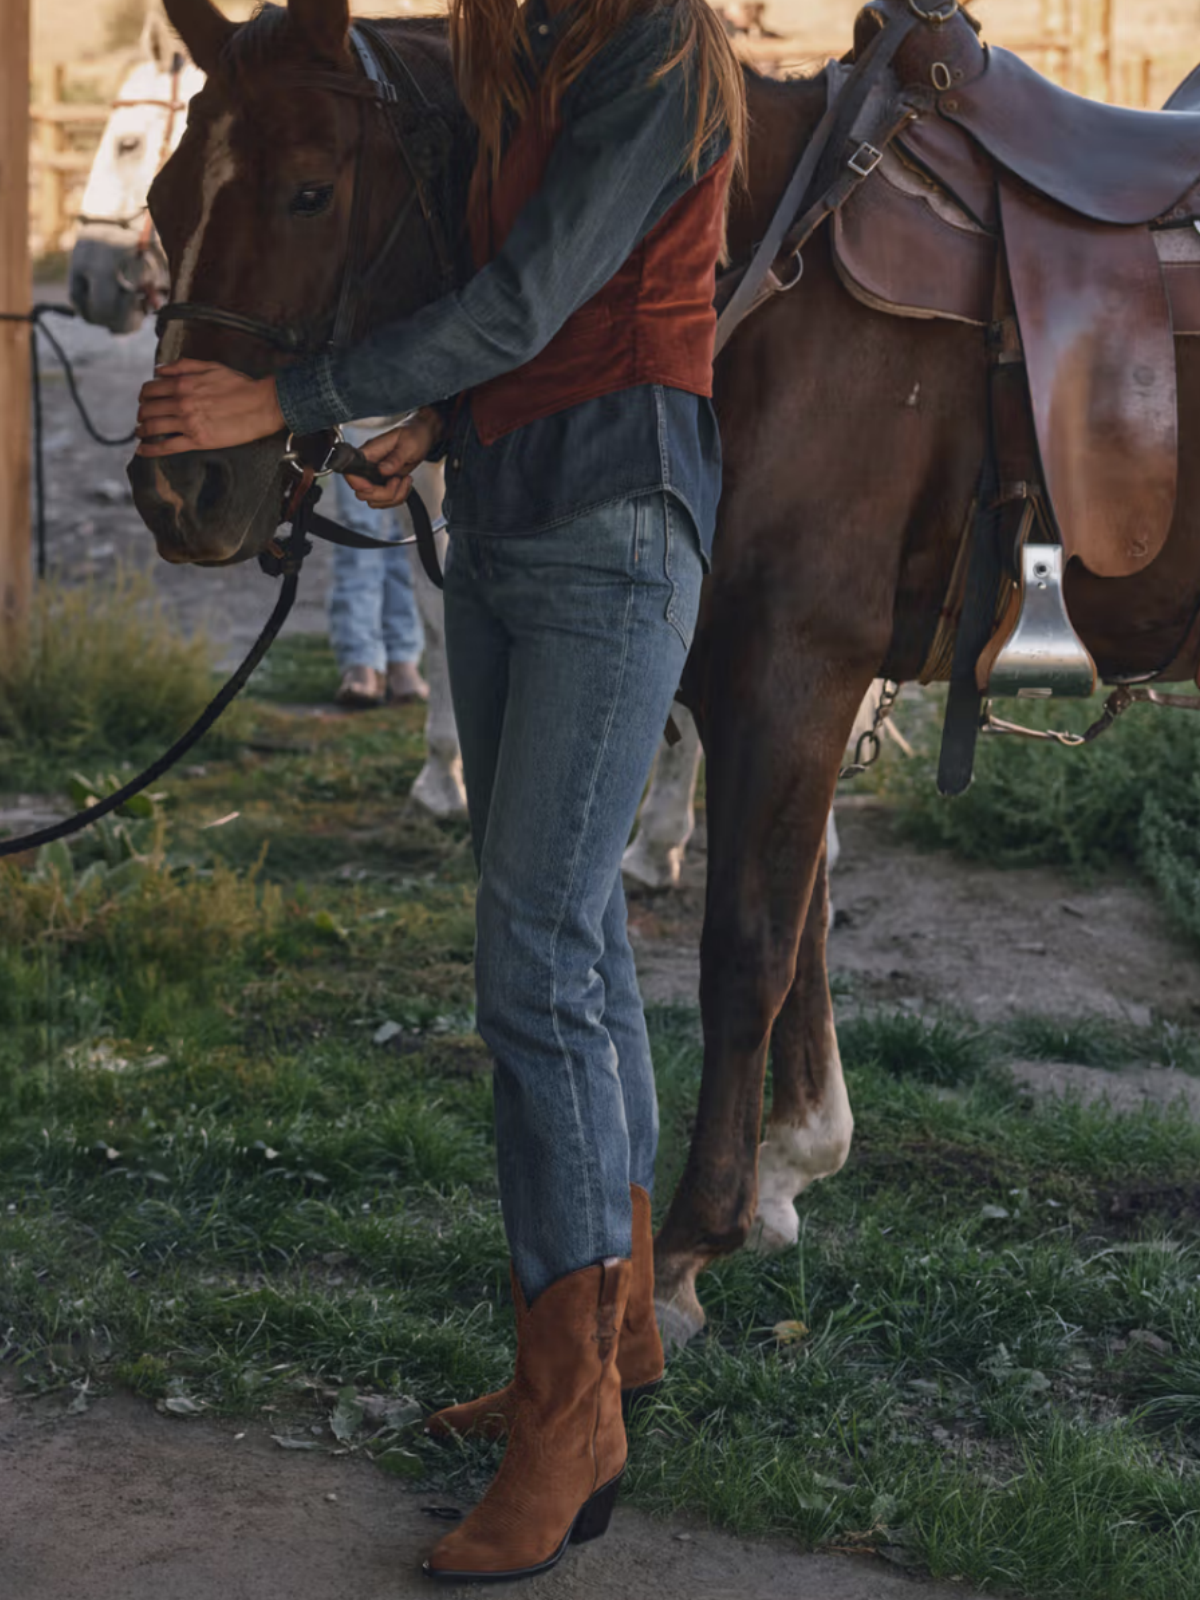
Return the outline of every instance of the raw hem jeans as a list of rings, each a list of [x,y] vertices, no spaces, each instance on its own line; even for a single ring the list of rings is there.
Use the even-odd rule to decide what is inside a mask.
[[[626,921],[620,863],[690,645],[699,606],[702,563],[696,531],[683,506],[667,493],[614,501],[535,537],[451,537],[445,583],[447,648],[479,876],[476,965],[477,1025],[493,1056],[498,1176],[506,1230],[518,1277],[530,1301],[559,1277],[631,1249],[630,1181],[651,1189],[659,1126],[653,1069]]]

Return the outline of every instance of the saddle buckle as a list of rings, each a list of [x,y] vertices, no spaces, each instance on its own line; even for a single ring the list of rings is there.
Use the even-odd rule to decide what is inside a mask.
[[[863,142],[848,162],[848,168],[860,177],[866,178],[876,169],[883,157],[883,152],[868,142]]]
[[[985,694],[1001,698],[1087,698],[1095,692],[1097,677],[1095,664],[1070,622],[1063,595],[1063,550],[1059,544],[1024,542],[1020,552],[1021,575],[1020,608],[1015,626],[994,659],[986,684]]]

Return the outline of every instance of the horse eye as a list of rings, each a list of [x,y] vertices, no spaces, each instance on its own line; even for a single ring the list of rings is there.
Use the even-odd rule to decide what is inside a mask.
[[[137,135],[125,135],[119,139],[117,147],[117,156],[122,157],[129,157],[135,155],[141,150],[143,143],[141,136]]]
[[[328,207],[333,194],[333,185],[309,185],[297,191],[290,201],[289,210],[295,216],[310,217],[318,215]]]

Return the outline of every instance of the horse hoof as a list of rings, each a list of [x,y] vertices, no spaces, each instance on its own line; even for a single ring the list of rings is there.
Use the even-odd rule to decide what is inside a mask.
[[[747,1247],[757,1253],[764,1254],[781,1253],[797,1244],[799,1236],[799,1219],[793,1203],[781,1200],[761,1205],[747,1241]]]
[[[664,1349],[668,1354],[682,1349],[703,1330],[706,1320],[704,1313],[693,1293],[690,1297],[690,1303],[681,1304],[678,1298],[669,1302],[655,1300],[655,1310]]]
[[[465,791],[460,777],[452,770],[438,769],[428,761],[415,781],[410,792],[412,800],[421,808],[436,818],[441,819],[463,816],[468,812]]]
[[[654,890],[668,890],[678,886],[681,873],[683,851],[675,847],[658,853],[646,847],[640,848],[636,839],[627,849],[623,858],[621,868],[623,876],[645,889]]]

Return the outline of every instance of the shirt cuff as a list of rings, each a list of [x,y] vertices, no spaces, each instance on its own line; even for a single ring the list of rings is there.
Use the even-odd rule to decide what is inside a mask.
[[[276,376],[277,401],[288,429],[296,435],[302,437],[354,419],[354,414],[346,405],[335,385],[332,372],[333,357],[327,353],[280,371]]]

